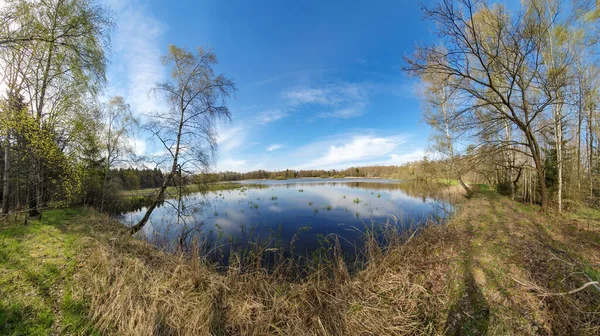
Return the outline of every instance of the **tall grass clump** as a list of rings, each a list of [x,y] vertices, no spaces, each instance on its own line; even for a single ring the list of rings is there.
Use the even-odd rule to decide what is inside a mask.
[[[449,267],[454,251],[444,252],[444,243],[453,231],[440,231],[438,225],[425,229],[417,240],[402,234],[392,222],[381,231],[367,230],[364,234],[364,247],[355,252],[361,266],[355,272],[343,255],[337,235],[328,237],[330,246],[320,252],[318,263],[301,258],[290,258],[285,249],[258,244],[230,254],[228,267],[220,268],[202,254],[197,241],[193,242],[185,253],[167,254],[125,234],[110,238],[106,236],[86,240],[86,254],[81,257],[81,271],[76,280],[84,290],[93,321],[103,333],[125,335],[267,335],[411,335],[443,332],[442,304],[448,299],[445,290],[448,279],[439,276],[440,269]]]

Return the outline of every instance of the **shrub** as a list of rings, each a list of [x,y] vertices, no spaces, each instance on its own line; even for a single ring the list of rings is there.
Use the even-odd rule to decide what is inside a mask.
[[[498,183],[496,186],[496,188],[499,194],[506,196],[510,196],[513,192],[513,185],[511,181],[505,181]]]

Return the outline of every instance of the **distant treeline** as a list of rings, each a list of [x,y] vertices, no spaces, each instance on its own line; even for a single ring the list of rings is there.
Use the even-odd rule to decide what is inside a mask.
[[[362,177],[369,178],[378,177],[382,178],[405,179],[418,179],[425,176],[423,170],[423,166],[422,162],[414,162],[399,166],[377,166],[353,167],[342,170],[292,170],[272,171],[260,170],[243,173],[229,171],[210,174],[203,174],[195,176],[188,176],[183,184],[204,182],[235,181],[253,179],[280,179],[307,178],[311,177],[322,178]],[[159,188],[162,184],[165,178],[165,173],[159,169],[118,168],[120,169],[110,169],[109,178],[111,184],[117,185],[119,189],[126,190],[132,190],[154,188]],[[170,181],[169,186],[174,184]]]
[[[123,190],[132,190],[152,188],[157,188],[161,186],[165,177],[162,171],[158,169],[151,169],[122,168],[111,170],[110,175],[111,179],[119,184]]]
[[[288,169],[280,171],[272,171],[260,170],[243,173],[227,171],[213,174],[215,180],[222,181],[233,181],[251,179],[281,179],[304,178],[315,177],[326,178],[363,177],[369,178],[378,177],[382,178],[405,179],[417,179],[421,177],[422,164],[419,162],[413,162],[398,166],[377,166],[353,167],[342,170],[292,170]]]

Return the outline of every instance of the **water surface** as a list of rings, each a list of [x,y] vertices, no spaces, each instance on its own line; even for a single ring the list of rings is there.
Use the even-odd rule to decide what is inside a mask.
[[[318,179],[270,180],[250,180],[238,182],[244,185],[264,184],[263,188],[252,187],[188,195],[180,205],[174,200],[168,200],[154,211],[149,222],[139,234],[161,248],[172,249],[180,243],[188,243],[195,238],[211,242],[215,246],[243,245],[255,243],[289,249],[292,241],[296,253],[307,254],[323,245],[324,237],[338,236],[342,249],[349,251],[360,248],[365,230],[378,228],[389,222],[404,230],[422,225],[428,220],[442,221],[452,208],[447,203],[431,197],[430,189],[424,188],[422,184],[412,181],[398,181],[379,179]],[[144,215],[146,208],[123,214],[122,219],[126,224],[133,224]],[[177,217],[177,206],[184,208],[184,216]]]

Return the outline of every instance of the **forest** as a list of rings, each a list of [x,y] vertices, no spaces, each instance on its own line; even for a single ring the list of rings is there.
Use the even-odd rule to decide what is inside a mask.
[[[598,82],[597,24],[600,13],[594,2],[576,1],[568,5],[557,1],[527,1],[518,15],[513,15],[502,5],[482,5],[468,1],[445,1],[425,11],[425,17],[437,23],[440,45],[418,46],[412,56],[407,57],[404,71],[423,80],[424,118],[432,128],[432,146],[446,161],[446,170],[460,181],[467,176],[478,176],[498,186],[513,198],[540,204],[544,210],[552,203],[560,211],[572,204],[597,204]]]

